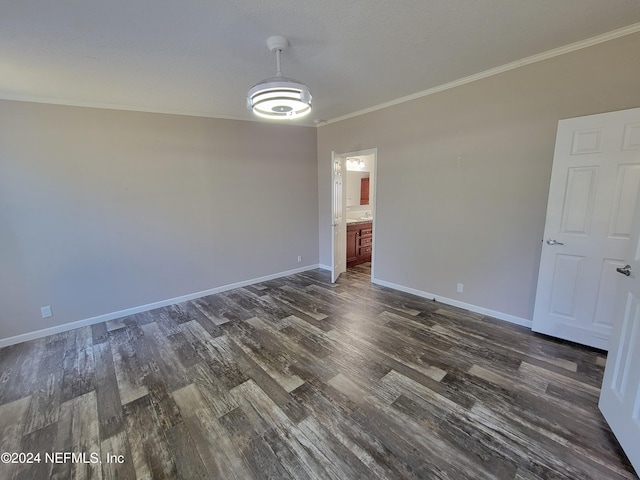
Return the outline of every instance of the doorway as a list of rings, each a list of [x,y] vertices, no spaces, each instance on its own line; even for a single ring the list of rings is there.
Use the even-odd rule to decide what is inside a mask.
[[[374,278],[375,258],[376,215],[377,193],[377,148],[332,155],[332,249],[333,259],[332,280],[335,281],[347,268],[368,263],[370,267],[370,278]]]

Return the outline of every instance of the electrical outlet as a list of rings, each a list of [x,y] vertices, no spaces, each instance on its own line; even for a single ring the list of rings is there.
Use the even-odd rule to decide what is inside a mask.
[[[302,256],[298,256],[297,258],[297,262],[300,263],[302,262]]]
[[[457,286],[457,293],[463,293],[464,289],[464,285],[462,283],[458,283]]]
[[[52,317],[52,310],[50,306],[46,306],[41,308],[41,312],[42,318],[45,318]]]

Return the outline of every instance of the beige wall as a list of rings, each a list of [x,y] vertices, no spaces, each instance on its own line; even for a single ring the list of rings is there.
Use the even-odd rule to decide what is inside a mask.
[[[376,279],[529,320],[532,314],[556,126],[559,119],[640,106],[640,34],[635,34],[511,71],[447,91],[316,129],[248,122],[0,101],[0,340],[15,336],[317,263],[330,265],[330,154],[378,148],[375,266]],[[39,307],[52,305],[54,317],[42,320]],[[465,284],[464,294],[455,293],[456,282]]]
[[[318,128],[320,263],[330,265],[330,159],[332,150],[339,153],[378,147],[378,169],[375,234],[375,275],[376,279],[526,320],[532,317],[557,122],[561,119],[640,106],[640,34],[635,34],[513,70],[456,88]],[[456,283],[464,283],[464,294],[456,293]]]
[[[237,121],[0,101],[0,339],[64,324],[318,263],[317,152],[315,128]],[[39,307],[51,305],[55,317],[42,320]]]

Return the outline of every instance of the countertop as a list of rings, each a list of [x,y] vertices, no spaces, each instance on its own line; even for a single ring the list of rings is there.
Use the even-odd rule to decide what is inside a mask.
[[[361,224],[372,223],[373,219],[373,217],[369,219],[346,219],[346,222],[347,226],[352,225],[357,225]]]

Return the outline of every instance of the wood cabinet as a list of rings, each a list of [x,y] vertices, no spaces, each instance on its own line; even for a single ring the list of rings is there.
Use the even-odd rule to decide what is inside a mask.
[[[363,263],[371,261],[372,245],[372,222],[367,222],[355,224],[347,225],[347,246],[346,244],[347,267],[351,267]]]

